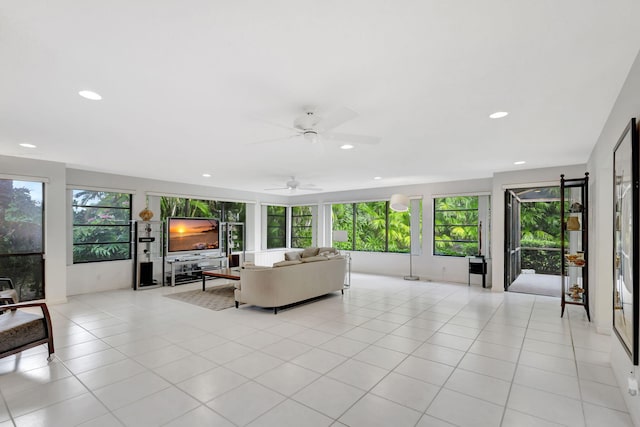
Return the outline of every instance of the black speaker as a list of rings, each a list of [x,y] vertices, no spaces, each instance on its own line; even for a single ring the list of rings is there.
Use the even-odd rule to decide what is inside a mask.
[[[153,262],[139,262],[140,272],[140,285],[143,286],[154,285],[153,276]]]

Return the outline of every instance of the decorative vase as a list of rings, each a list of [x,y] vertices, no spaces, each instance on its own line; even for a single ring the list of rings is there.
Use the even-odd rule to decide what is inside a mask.
[[[580,222],[578,217],[576,216],[571,216],[567,218],[566,229],[570,231],[576,231],[580,230]]]
[[[139,214],[140,218],[144,221],[150,221],[154,215],[152,211],[147,208],[149,207],[145,207]]]

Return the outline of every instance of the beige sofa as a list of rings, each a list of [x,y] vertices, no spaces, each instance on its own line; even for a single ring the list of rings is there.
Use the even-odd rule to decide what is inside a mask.
[[[346,267],[346,260],[335,253],[328,257],[317,255],[302,257],[298,260],[288,259],[271,267],[246,267],[241,269],[240,276],[240,282],[236,285],[235,296],[236,308],[243,303],[274,309],[274,314],[277,314],[278,308],[324,295],[338,290],[343,291]],[[291,252],[287,258],[291,258]]]

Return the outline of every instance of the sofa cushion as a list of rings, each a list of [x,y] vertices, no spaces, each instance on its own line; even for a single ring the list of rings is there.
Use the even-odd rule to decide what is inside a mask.
[[[42,316],[36,315],[19,310],[7,312],[0,316],[0,353],[6,352],[33,342],[47,338],[47,329],[45,321]]]
[[[325,254],[330,254],[337,253],[338,251],[336,248],[332,247],[320,247],[318,250],[318,255]]]
[[[314,256],[318,255],[318,247],[308,247],[303,250],[301,257],[302,258],[314,257]]]
[[[289,261],[300,260],[302,252],[298,251],[290,251],[292,252],[287,252],[284,254],[286,262],[287,261]]]
[[[302,258],[301,261],[303,263],[315,262],[320,261],[327,261],[328,259],[327,257],[318,255],[317,256],[309,257]]]
[[[273,264],[273,267],[280,267],[292,265],[300,264],[303,262],[299,260],[285,260],[283,261],[277,262]]]

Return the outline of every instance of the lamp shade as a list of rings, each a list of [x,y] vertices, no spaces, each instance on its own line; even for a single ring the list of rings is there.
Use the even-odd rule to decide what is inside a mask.
[[[409,197],[403,194],[392,194],[390,201],[390,208],[394,211],[401,212],[405,212],[409,210]]]
[[[347,231],[343,230],[336,230],[332,232],[332,240],[335,242],[347,242],[348,240],[348,236]]]

